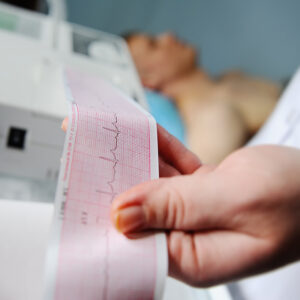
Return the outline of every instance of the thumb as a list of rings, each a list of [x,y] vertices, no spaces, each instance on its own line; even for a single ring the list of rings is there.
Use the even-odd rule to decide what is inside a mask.
[[[156,229],[197,230],[215,228],[221,220],[220,199],[216,197],[215,188],[211,174],[211,167],[202,166],[201,170],[191,175],[177,176],[169,178],[164,178],[143,183],[116,197],[113,203],[111,213],[111,217],[114,224],[118,230],[125,234],[137,232],[147,229]]]

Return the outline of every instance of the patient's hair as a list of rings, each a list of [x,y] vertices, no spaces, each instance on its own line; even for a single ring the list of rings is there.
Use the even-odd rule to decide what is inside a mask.
[[[36,0],[22,0],[24,1],[16,0],[4,0],[0,1],[3,2],[20,7],[27,9],[34,10],[36,10],[38,6],[38,1]]]
[[[137,31],[133,31],[134,30],[130,31],[127,31],[119,35],[127,42],[129,42],[132,37],[134,37],[134,36],[139,34],[139,32]]]

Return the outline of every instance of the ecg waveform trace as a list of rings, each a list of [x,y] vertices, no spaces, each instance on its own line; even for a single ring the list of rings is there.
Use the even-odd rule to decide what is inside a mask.
[[[112,159],[106,158],[102,156],[99,156],[99,158],[102,158],[112,162],[113,163],[112,170],[113,168],[113,172],[112,179],[109,181],[107,181],[108,186],[109,184],[111,195],[111,203],[114,198],[116,194],[115,190],[113,185],[115,181],[117,168],[118,161],[117,157],[116,152],[118,148],[118,138],[121,132],[119,130],[118,125],[117,127],[118,122],[118,118],[116,113],[114,113],[114,121],[112,121],[112,126],[113,124],[114,129],[111,129],[103,126],[102,128],[105,130],[107,130],[114,133],[115,134],[114,139],[115,139],[115,143],[113,147],[110,150],[111,153],[113,158]]]

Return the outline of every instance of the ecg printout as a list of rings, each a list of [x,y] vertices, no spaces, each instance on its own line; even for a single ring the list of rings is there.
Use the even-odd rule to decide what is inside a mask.
[[[158,177],[158,164],[156,123],[150,115],[105,82],[98,78],[74,71],[68,69],[66,73],[67,89],[67,96],[72,103],[55,203],[55,212],[52,237],[50,243],[46,264],[45,299],[52,300],[115,300],[120,299],[141,300],[160,299],[167,272],[167,256],[165,236],[161,234],[151,235],[137,239],[130,240],[115,230],[110,220],[110,206],[116,195],[139,183]]]

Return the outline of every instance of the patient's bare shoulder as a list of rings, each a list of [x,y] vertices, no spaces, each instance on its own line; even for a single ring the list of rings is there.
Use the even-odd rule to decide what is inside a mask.
[[[226,81],[230,80],[243,79],[245,77],[247,77],[246,73],[240,70],[229,70],[219,76],[219,80],[223,82]]]
[[[219,84],[224,86],[231,90],[233,93],[239,92],[250,93],[258,95],[258,94],[263,96],[277,98],[280,94],[282,90],[282,85],[277,82],[270,80],[270,79],[252,75],[238,70],[234,70],[224,73],[219,79]]]
[[[251,133],[255,133],[262,125],[266,120],[274,108],[281,93],[282,89],[281,85],[268,79],[249,75],[239,71],[233,71],[227,73],[220,78],[219,84],[225,92],[229,101],[236,107],[242,115]]]

